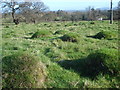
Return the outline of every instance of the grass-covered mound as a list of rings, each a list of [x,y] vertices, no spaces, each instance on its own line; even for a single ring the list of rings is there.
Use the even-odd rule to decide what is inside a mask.
[[[89,54],[91,55],[88,55],[86,62],[87,68],[86,69],[89,74],[93,74],[92,73],[96,74],[100,72],[109,73],[107,74],[116,75],[119,73],[120,69],[120,62],[118,58],[118,50],[114,49],[102,49],[95,51],[96,52]]]
[[[111,76],[118,76],[120,73],[120,62],[118,58],[118,51],[115,49],[102,49],[98,50],[88,55],[87,58],[83,59],[75,60],[71,60],[59,61],[58,64],[59,64],[63,67],[67,69],[72,69],[77,72],[81,74],[80,75],[89,77],[94,78],[101,73],[103,74],[107,74]]]
[[[8,24],[6,27],[5,25],[5,28],[9,28]]]
[[[117,37],[116,33],[111,31],[102,31],[98,33],[94,36],[93,37],[93,38],[102,39],[102,38],[107,39],[113,39]]]
[[[51,33],[47,30],[39,30],[41,31],[37,31],[37,32],[33,34],[31,38],[36,38],[49,36]]]
[[[90,22],[90,24],[95,24],[95,22]]]
[[[66,34],[61,37],[62,40],[65,41],[73,42],[77,42],[79,37],[79,34],[75,33],[71,33],[73,32]]]
[[[66,34],[68,32],[64,30],[59,30],[54,33],[55,34]]]
[[[3,67],[2,67],[3,69],[2,70],[3,88],[35,88],[39,87],[37,88],[43,87],[43,83],[45,79],[45,68],[43,64],[35,57],[28,54],[26,53],[20,52],[18,53],[13,55],[7,56],[2,59]]]

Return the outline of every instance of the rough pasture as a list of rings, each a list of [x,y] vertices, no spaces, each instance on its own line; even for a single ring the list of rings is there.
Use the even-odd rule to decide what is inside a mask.
[[[94,22],[82,21],[80,22],[73,22],[75,23],[69,22],[43,22],[36,24],[29,24],[21,23],[17,25],[6,23],[3,25],[2,34],[2,50],[3,60],[5,60],[5,57],[11,56],[16,54],[19,50],[19,52],[23,52],[27,51],[28,53],[29,54],[38,58],[38,61],[42,62],[46,68],[46,79],[43,86],[49,88],[83,88],[81,87],[88,88],[120,88],[120,84],[119,80],[120,72],[118,68],[119,64],[117,56],[118,55],[116,51],[118,50],[118,39],[117,37],[113,39],[97,38],[92,38],[87,36],[92,36],[96,35],[100,32],[105,31],[114,32],[115,35],[118,35],[118,25],[115,21],[113,25],[110,25],[108,21],[96,21]],[[94,62],[96,64],[99,57],[98,52],[96,53],[94,52],[102,49],[106,49],[105,53],[104,54],[104,50],[102,55],[107,53],[106,51],[112,51],[111,50],[115,51],[115,58],[108,52],[108,53],[107,57],[104,57],[105,61],[105,66],[106,64],[109,72],[110,73],[102,73],[102,70],[93,77],[92,77],[87,73],[95,70]],[[73,42],[71,38],[71,37],[75,37],[75,40],[77,37],[77,42]],[[70,40],[65,39],[64,37],[65,35],[69,35],[69,36]],[[115,63],[109,63],[109,60],[114,60]],[[70,35],[68,34],[71,33],[78,33],[75,35]],[[80,70],[79,73],[76,69],[76,65],[78,66],[78,70]],[[101,69],[101,63],[98,61],[100,65],[100,71]],[[39,30],[39,35],[34,33],[38,32]],[[30,38],[35,35],[36,38]],[[113,74],[117,71],[117,75]],[[62,36],[65,41],[61,39]],[[109,56],[113,58],[109,59]],[[90,65],[90,68],[86,67]],[[44,29],[46,33],[43,32]],[[5,84],[4,87],[6,87]],[[58,31],[63,31],[61,32]]]

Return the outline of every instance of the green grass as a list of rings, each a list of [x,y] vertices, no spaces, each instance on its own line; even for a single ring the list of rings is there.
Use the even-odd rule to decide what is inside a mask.
[[[102,39],[102,38],[105,39],[112,39],[117,38],[117,36],[115,32],[111,31],[102,31],[98,33],[94,36],[93,37],[93,38]]]
[[[36,38],[45,37],[50,35],[50,32],[47,30],[40,30],[42,31],[38,31],[33,34],[31,38],[31,39]]]
[[[46,76],[45,73],[45,67],[39,60],[39,59],[27,53],[21,52],[16,52],[18,53],[8,56],[7,56],[2,59],[2,61],[3,65],[2,63],[3,70],[2,68],[3,78],[3,88],[32,88],[30,87],[34,88],[39,87],[37,88],[43,87],[42,85],[44,84],[42,84],[44,81]]]
[[[116,76],[116,75],[120,74],[119,71],[120,67],[118,66],[120,66],[120,62],[118,58],[118,50],[114,49],[113,49],[106,48],[102,49],[95,51],[89,55],[88,56],[86,61],[85,61],[87,65],[85,66],[88,66],[88,69],[85,70],[88,70],[89,74],[90,76],[90,74],[95,74],[93,73],[98,74],[99,72],[103,72],[103,73]],[[91,75],[93,76],[95,75]]]
[[[79,35],[77,33],[73,33],[71,32],[69,33],[64,35],[60,38],[64,41],[74,42],[78,42]]]
[[[66,34],[68,32],[64,30],[59,30],[54,33],[56,34]]]
[[[85,36],[93,36],[100,32],[105,31],[110,32],[114,32],[115,37],[116,36],[118,35],[118,25],[115,23],[111,25],[110,26],[109,21],[94,21],[94,24],[91,24],[91,22],[86,21],[82,21],[78,22],[73,22],[75,23],[69,22],[43,22],[36,24],[29,24],[21,23],[17,26],[12,24],[5,24],[3,25],[2,34],[2,54],[3,58],[7,57],[14,58],[13,54],[14,55],[18,52],[25,52],[27,51],[30,55],[31,59],[33,57],[37,57],[39,62],[41,62],[45,65],[47,74],[46,79],[43,86],[47,88],[99,88],[120,88],[119,67],[119,61],[115,58],[119,55],[115,54],[118,49],[118,38],[114,39],[99,39],[88,37]],[[102,53],[103,59],[103,61],[108,69],[109,74],[104,73],[100,72],[96,75],[93,75],[93,78],[85,72],[90,72],[90,68],[92,71],[94,67],[95,68],[93,63],[98,63],[94,60],[102,60],[102,56],[101,59],[98,53]],[[91,63],[91,67],[85,67],[86,62],[87,63]],[[54,33],[60,30],[60,34],[56,34]],[[4,87],[8,87],[9,84],[4,84]],[[74,69],[78,64],[79,69]],[[117,75],[114,76],[114,72],[118,72]],[[35,36],[34,40],[30,38],[35,35]],[[13,79],[17,77],[17,75],[13,77]],[[89,68],[88,71],[86,71],[86,68]],[[106,54],[107,58],[103,56]],[[20,66],[18,63],[16,65]],[[73,66],[73,68],[71,67],[69,66]],[[104,50],[102,49],[107,48]],[[22,71],[17,70],[20,72]],[[80,72],[77,71],[80,70]],[[66,31],[68,32],[63,32]]]

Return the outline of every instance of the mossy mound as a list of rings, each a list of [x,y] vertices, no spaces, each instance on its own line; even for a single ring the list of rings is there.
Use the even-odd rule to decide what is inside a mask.
[[[86,62],[86,67],[87,65],[86,69],[87,71],[86,72],[92,75],[94,75],[92,74],[96,75],[100,72],[109,74],[113,75],[117,75],[119,73],[120,67],[120,62],[118,58],[118,50],[114,49],[101,49],[99,50],[98,50],[93,53],[92,53],[89,55],[88,56],[85,62]]]
[[[31,39],[34,38],[45,37],[50,35],[51,33],[49,31],[45,30],[40,30],[42,31],[38,31],[32,35]]]
[[[7,56],[2,59],[3,66],[2,73],[3,88],[39,88],[43,87],[43,83],[45,79],[46,74],[45,73],[45,68],[43,64],[35,57],[26,53],[20,52],[18,53],[13,55]]]
[[[55,34],[66,34],[68,32],[64,30],[59,30],[54,33]]]
[[[102,31],[98,33],[94,36],[93,37],[93,38],[102,39],[102,38],[107,39],[112,39],[117,37],[118,36],[114,33],[116,32],[106,31]]]
[[[78,42],[79,34],[75,33],[70,33],[66,34],[61,37],[62,41],[77,42]]]

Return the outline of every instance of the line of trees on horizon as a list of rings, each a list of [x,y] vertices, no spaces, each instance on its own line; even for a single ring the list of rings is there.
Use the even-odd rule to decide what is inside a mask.
[[[109,20],[110,18],[110,10],[106,10],[96,9],[89,6],[86,10],[86,11],[82,12],[84,11],[76,11],[72,12],[60,10],[56,11],[50,11],[48,7],[41,1],[42,2],[14,2],[14,0],[11,0],[11,2],[2,2],[2,6],[3,10],[2,17],[4,22],[14,22],[15,24],[19,24],[19,22],[32,23],[38,23],[42,21],[70,21],[74,22],[75,21],[83,21],[81,20],[90,21],[99,20],[101,18],[104,20]],[[119,7],[117,7],[117,8],[113,10],[114,15],[113,15],[114,17],[113,18],[114,20],[118,20],[119,14],[118,15],[119,9]]]

